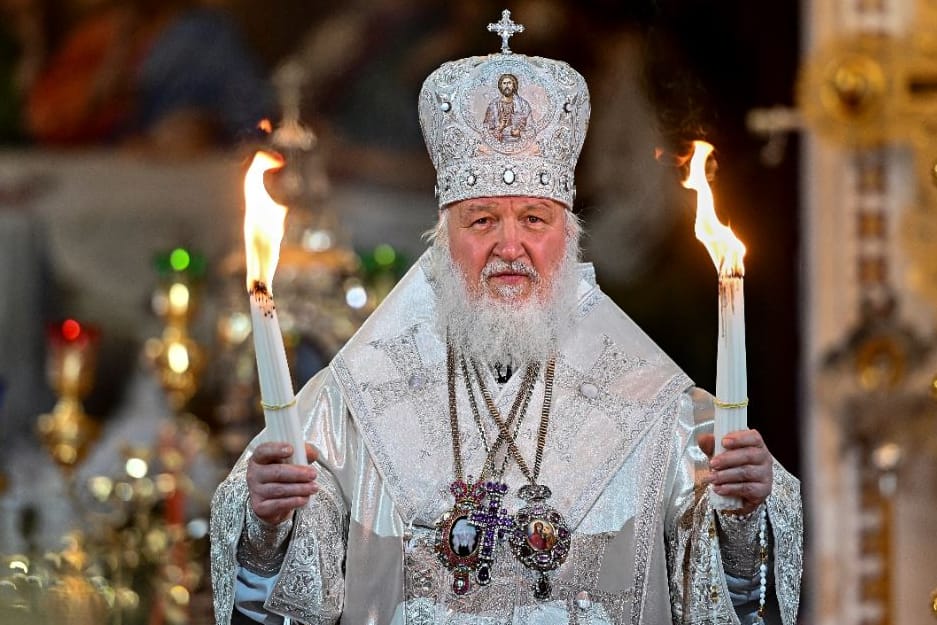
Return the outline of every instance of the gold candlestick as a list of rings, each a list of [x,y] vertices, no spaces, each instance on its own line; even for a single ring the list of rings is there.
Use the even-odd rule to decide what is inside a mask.
[[[41,441],[56,463],[68,473],[84,459],[90,443],[97,438],[99,426],[84,412],[82,401],[90,391],[93,385],[98,339],[97,332],[71,319],[50,327],[48,344],[50,351],[47,361],[47,376],[50,384],[59,398],[52,412],[39,416],[38,427]]]
[[[155,368],[160,382],[166,393],[171,406],[177,412],[182,411],[198,390],[200,375],[204,366],[204,355],[201,346],[190,337],[188,327],[197,309],[197,272],[192,266],[192,255],[183,248],[176,248],[166,256],[171,272],[169,276],[157,289],[152,299],[153,311],[164,320],[166,324],[161,338],[149,339],[145,346],[145,353]]]

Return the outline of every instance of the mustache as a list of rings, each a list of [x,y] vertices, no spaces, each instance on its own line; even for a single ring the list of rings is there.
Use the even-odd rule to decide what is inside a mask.
[[[486,280],[497,274],[506,273],[514,273],[526,276],[536,281],[540,279],[540,275],[534,267],[521,260],[517,260],[510,262],[505,261],[501,259],[493,259],[486,264],[481,273],[481,279]]]

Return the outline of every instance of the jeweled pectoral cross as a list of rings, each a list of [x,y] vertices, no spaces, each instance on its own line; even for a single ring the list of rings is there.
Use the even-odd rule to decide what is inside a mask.
[[[487,25],[487,31],[496,33],[501,37],[502,43],[501,54],[511,54],[512,52],[509,47],[508,42],[513,35],[524,31],[524,26],[520,24],[516,23],[511,20],[511,11],[506,9],[502,11],[502,16],[500,21],[495,23],[491,23]]]
[[[470,523],[482,533],[479,551],[479,566],[476,572],[476,580],[481,585],[487,585],[491,580],[491,568],[494,558],[494,547],[513,529],[513,518],[502,505],[502,500],[507,491],[507,484],[489,481],[484,485],[488,495],[488,504],[487,509],[478,509],[470,516]]]

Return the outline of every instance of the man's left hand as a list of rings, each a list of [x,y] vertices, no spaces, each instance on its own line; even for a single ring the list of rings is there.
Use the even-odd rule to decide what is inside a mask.
[[[707,455],[711,456],[710,465],[712,472],[709,478],[715,492],[720,495],[741,498],[743,505],[739,512],[743,514],[751,512],[766,500],[771,491],[773,476],[773,459],[758,431],[753,429],[733,432],[722,438],[724,452],[712,458],[715,437],[711,434],[704,434],[699,436],[699,445]]]

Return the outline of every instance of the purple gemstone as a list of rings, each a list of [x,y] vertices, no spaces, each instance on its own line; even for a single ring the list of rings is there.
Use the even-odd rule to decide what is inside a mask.
[[[535,599],[542,600],[549,599],[552,590],[550,582],[544,577],[543,577],[535,583],[534,593]]]

